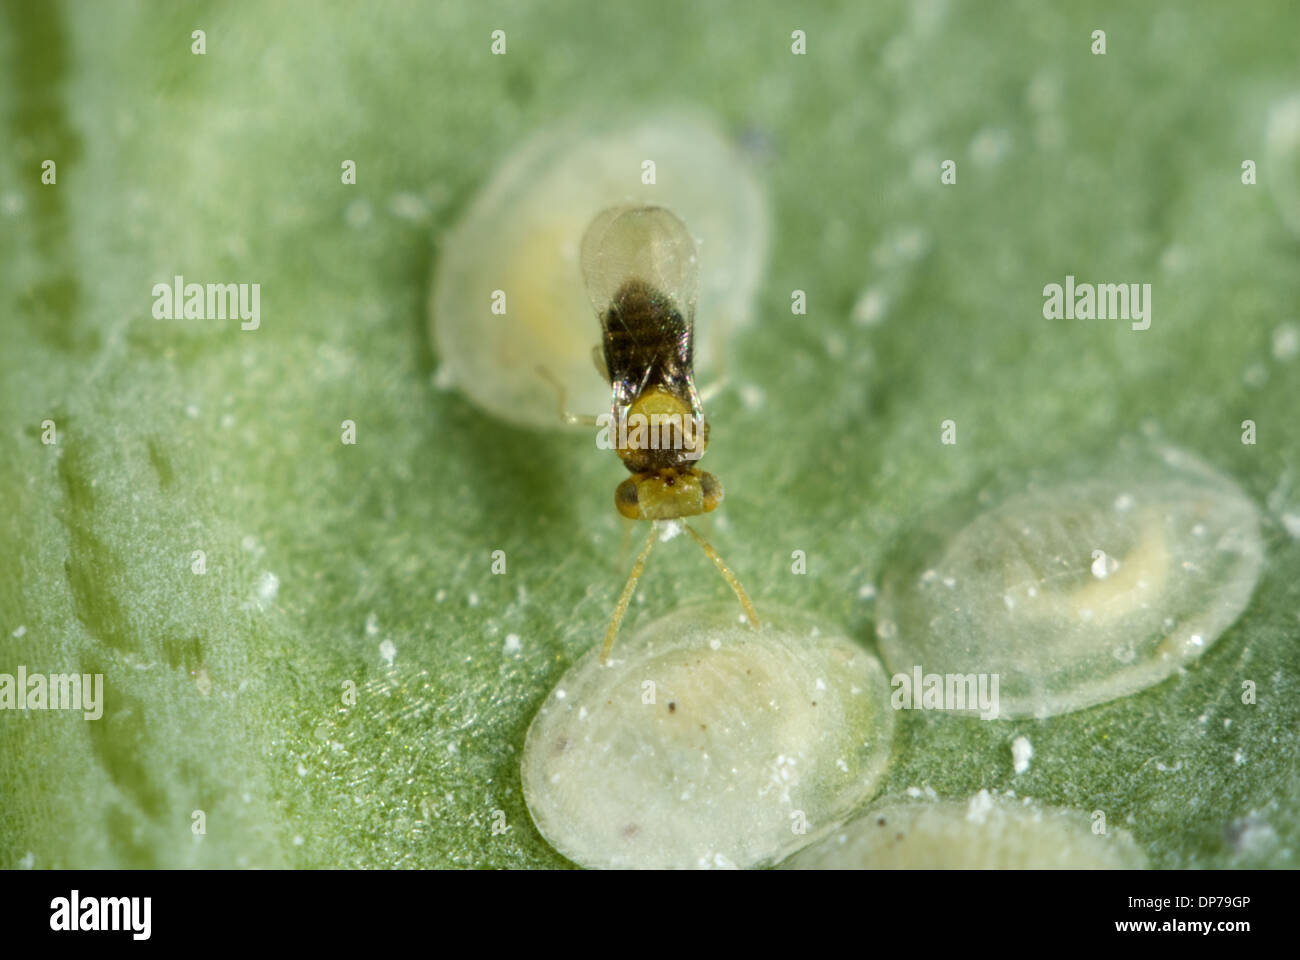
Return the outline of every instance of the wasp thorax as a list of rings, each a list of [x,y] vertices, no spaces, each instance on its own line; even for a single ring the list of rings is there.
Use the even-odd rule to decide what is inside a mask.
[[[653,387],[640,394],[633,403],[619,412],[617,450],[628,469],[635,473],[690,465],[702,456],[707,445],[708,424],[702,415],[697,415],[681,397],[661,387]]]

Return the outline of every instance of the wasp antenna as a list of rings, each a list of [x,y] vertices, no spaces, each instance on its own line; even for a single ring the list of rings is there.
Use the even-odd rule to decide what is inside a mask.
[[[657,532],[652,521],[649,534],[625,585],[608,628],[602,649],[600,659],[602,665],[606,663],[636,585],[644,571],[647,559],[655,542]]]
[[[744,610],[751,627],[758,630],[762,625],[746,592],[735,575],[728,567],[714,548],[688,524],[682,523],[685,528],[714,563],[724,579],[736,594]]]

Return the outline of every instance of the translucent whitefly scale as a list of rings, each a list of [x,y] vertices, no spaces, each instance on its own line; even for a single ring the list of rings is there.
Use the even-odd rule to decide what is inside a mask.
[[[460,388],[473,403],[496,417],[526,427],[561,428],[555,388],[536,372],[542,366],[567,389],[567,408],[578,415],[608,412],[611,389],[592,363],[592,348],[600,342],[602,328],[588,296],[580,265],[580,242],[599,212],[618,205],[654,205],[670,209],[687,227],[697,255],[699,283],[695,325],[697,384],[707,387],[710,369],[730,336],[752,320],[754,299],[766,255],[769,230],[766,198],[743,158],[706,114],[676,111],[650,117],[636,125],[614,126],[579,117],[537,133],[507,158],[476,197],[460,221],[439,240],[431,304],[432,332],[440,366],[438,384]],[[655,184],[642,183],[645,161],[655,162]]]
[[[566,672],[528,729],[522,764],[522,785],[530,814],[543,836],[568,859],[591,868],[752,867],[776,862],[840,824],[871,797],[888,761],[894,721],[884,670],[871,653],[800,613],[764,609],[761,632],[737,623],[730,605],[683,608],[621,639],[608,666],[602,667],[594,649]]]
[[[968,801],[911,802],[903,801],[882,805],[783,862],[785,869],[1135,869],[1145,867],[1145,858],[1129,832],[1093,819],[1094,814],[994,796],[982,791]]]
[[[1233,482],[1184,452],[1124,444],[1108,459],[1034,477],[972,516],[961,517],[969,505],[909,536],[882,583],[877,633],[882,653],[892,673],[911,673],[917,664],[927,673],[997,675],[999,715],[1006,717],[1059,715],[1129,695],[1163,680],[1204,653],[1239,616],[1253,592],[1264,559],[1257,508]],[[940,585],[945,577],[956,582],[949,590]]]

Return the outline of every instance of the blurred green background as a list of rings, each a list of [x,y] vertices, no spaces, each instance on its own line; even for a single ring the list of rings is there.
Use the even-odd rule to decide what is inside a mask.
[[[599,639],[623,577],[611,492],[624,471],[585,436],[516,431],[435,387],[426,302],[439,239],[495,165],[541,124],[590,106],[636,113],[664,103],[703,105],[748,146],[771,197],[774,236],[756,322],[729,358],[733,383],[762,401],[746,406],[735,388],[713,403],[709,468],[727,483],[727,504],[709,533],[758,601],[814,610],[871,646],[874,602],[863,594],[910,523],[992,474],[1072,457],[1131,433],[1180,445],[1232,475],[1264,511],[1269,560],[1249,610],[1191,670],[1135,697],[1053,720],[1000,722],[904,713],[884,793],[925,785],[956,799],[987,787],[1091,812],[1132,832],[1154,866],[1292,865],[1300,830],[1300,543],[1279,520],[1300,510],[1300,361],[1273,346],[1300,318],[1299,223],[1300,155],[1268,138],[1270,111],[1300,91],[1300,12],[1293,3],[1149,3],[687,4],[18,3],[0,14],[0,418],[0,670],[104,672],[108,703],[101,721],[54,713],[0,714],[0,866],[563,866],[532,826],[520,795],[518,761],[528,721],[567,665]],[[235,322],[154,320],[151,286],[174,275],[262,284],[262,329],[244,334]],[[1041,287],[1064,277],[1154,284],[1152,329],[1134,334],[1123,321],[1044,321]],[[627,626],[688,601],[729,595],[702,556],[680,541],[660,549]],[[1025,734],[1035,747],[1029,771],[1013,776],[1009,743]],[[868,324],[854,306],[872,289],[885,309]],[[958,185],[939,186],[941,160],[957,160]],[[340,160],[358,161],[358,185],[340,185]],[[808,316],[790,315],[791,290],[808,291]],[[938,443],[945,418],[960,424],[957,447]],[[1241,185],[1241,160],[1259,163],[1259,186]],[[491,57],[489,34],[507,30],[508,55]],[[790,55],[791,30],[807,31],[808,55]],[[358,423],[358,444],[339,444],[341,420]],[[489,574],[494,549],[508,553],[509,575]],[[1240,704],[1241,680],[1257,682],[1259,703]],[[1108,54],[1090,55],[1092,30],[1106,30]],[[45,158],[57,160],[57,186],[39,183]],[[206,30],[207,55],[191,55],[191,30]],[[58,422],[57,446],[40,443],[45,418]],[[790,573],[794,549],[808,553],[808,575]],[[1258,445],[1239,442],[1246,418],[1258,423]],[[194,810],[206,813],[206,836],[191,833]],[[359,198],[370,217],[345,216]]]

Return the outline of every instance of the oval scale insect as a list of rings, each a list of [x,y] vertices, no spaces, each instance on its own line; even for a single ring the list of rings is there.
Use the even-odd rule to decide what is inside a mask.
[[[654,206],[616,206],[599,213],[585,232],[581,246],[581,266],[588,294],[601,322],[602,342],[592,352],[598,368],[612,386],[610,438],[631,475],[615,489],[615,506],[625,518],[651,520],[651,529],[617,604],[602,647],[601,663],[605,663],[656,537],[656,522],[678,520],[715,510],[724,497],[722,483],[696,465],[707,446],[709,432],[693,371],[693,336],[698,270],[695,244],[683,223],[667,209]],[[749,623],[757,630],[760,621],[743,587],[712,546],[684,521],[683,526],[709,557],[740,600]],[[566,413],[560,389],[561,416],[570,423],[597,422]]]

